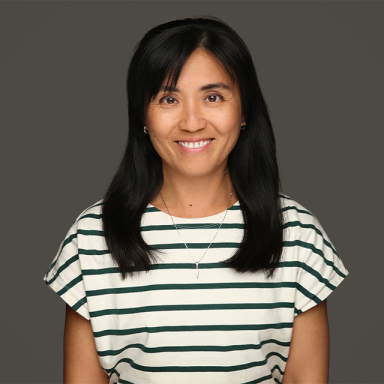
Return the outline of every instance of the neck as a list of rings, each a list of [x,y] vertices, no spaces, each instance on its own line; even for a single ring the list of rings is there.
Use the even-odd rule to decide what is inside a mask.
[[[188,218],[194,218],[210,216],[221,212],[227,209],[231,193],[232,185],[228,172],[215,177],[210,176],[186,177],[171,175],[163,171],[164,181],[161,191],[167,206],[172,216]],[[162,211],[168,213],[160,194],[150,203]],[[230,207],[238,200],[234,190],[232,196],[230,203]]]

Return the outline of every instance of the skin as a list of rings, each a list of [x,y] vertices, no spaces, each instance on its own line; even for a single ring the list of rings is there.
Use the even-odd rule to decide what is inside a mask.
[[[227,159],[240,134],[240,127],[245,122],[241,113],[241,101],[238,85],[232,83],[230,78],[221,65],[210,55],[198,49],[186,61],[175,89],[167,93],[162,90],[157,94],[148,107],[145,124],[148,130],[151,142],[162,159],[164,180],[162,192],[172,216],[191,218],[209,216],[224,211],[227,207],[232,185],[227,170]],[[325,301],[295,317],[289,355],[282,384],[320,384],[328,382],[329,336],[326,302]],[[104,384],[109,383],[108,377],[101,367],[99,362],[92,331],[91,323],[67,305],[66,314],[64,342],[64,383],[79,384]],[[196,153],[188,153],[182,150],[176,141],[189,141],[198,138],[211,138],[215,140],[203,151]],[[150,204],[167,213],[160,194]],[[234,192],[230,206],[238,200]]]
[[[109,377],[102,369],[99,362],[92,330],[91,322],[86,319],[66,304],[65,330],[64,333],[64,384],[109,384]]]
[[[283,379],[283,384],[324,384],[328,383],[329,367],[329,349],[330,345],[329,330],[327,314],[327,304],[325,300],[312,308],[296,316],[294,321],[292,338],[287,362]]]
[[[145,122],[152,144],[162,159],[164,180],[162,193],[172,215],[180,217],[198,217],[209,216],[223,211],[227,208],[232,186],[227,170],[227,160],[239,137],[241,125],[246,122],[242,119],[240,92],[237,84],[233,84],[228,74],[215,58],[201,50],[196,50],[189,58],[184,65],[175,89],[166,93],[162,90],[158,93],[149,105]],[[204,152],[190,154],[183,151],[177,141],[186,141],[209,138],[215,139]],[[150,203],[161,210],[167,212],[160,195]],[[235,193],[231,200],[231,206],[238,200]]]

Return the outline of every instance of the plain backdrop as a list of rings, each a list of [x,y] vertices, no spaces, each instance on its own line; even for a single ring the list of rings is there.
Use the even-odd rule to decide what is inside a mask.
[[[193,1],[24,1],[1,1],[0,13],[1,235],[1,383],[62,383],[62,349],[65,303],[44,284],[43,277],[73,221],[86,208],[102,198],[122,155],[127,135],[126,74],[134,46],[148,29],[170,20],[200,14],[214,15],[229,23],[242,37],[252,53],[261,87],[269,108],[276,136],[284,192],[315,214],[331,239],[350,274],[327,300],[331,334],[330,383],[383,383],[383,252],[381,242],[383,235],[381,196],[383,184],[383,128],[384,3],[379,1]]]

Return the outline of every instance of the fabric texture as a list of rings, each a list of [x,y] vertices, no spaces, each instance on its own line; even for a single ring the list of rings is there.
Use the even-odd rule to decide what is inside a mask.
[[[349,273],[317,219],[307,210],[289,197],[282,195],[285,240],[282,260],[272,280],[259,273],[238,273],[221,262],[234,254],[243,236],[243,217],[238,201],[229,210],[222,226],[210,248],[199,265],[199,279],[196,278],[196,267],[173,225],[169,215],[149,204],[142,218],[141,228],[144,241],[162,252],[159,261],[147,272],[137,272],[123,280],[107,249],[103,235],[101,215],[102,201],[85,210],[71,227],[58,252],[44,278],[45,283],[76,311],[91,322],[100,363],[110,377],[110,383],[158,384],[181,383],[218,384],[281,383],[288,357],[294,318],[327,298]],[[202,218],[174,218],[195,260],[199,261],[217,231],[225,212]]]

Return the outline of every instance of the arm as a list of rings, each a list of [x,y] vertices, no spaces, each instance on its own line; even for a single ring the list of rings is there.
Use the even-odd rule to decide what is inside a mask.
[[[283,384],[298,384],[302,383],[311,384],[319,384],[328,383],[329,357],[329,333],[326,300],[325,300],[314,307],[296,316],[293,327],[293,331],[289,354],[283,379]]]
[[[64,338],[64,383],[67,384],[109,384],[109,378],[102,368],[99,361],[97,353],[90,321],[89,321],[79,314],[67,304],[66,307],[66,312]]]

